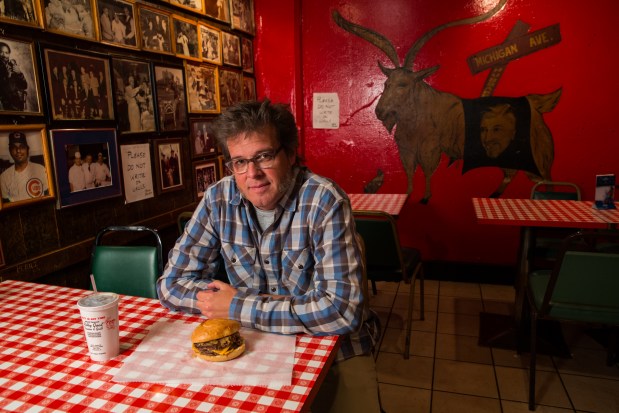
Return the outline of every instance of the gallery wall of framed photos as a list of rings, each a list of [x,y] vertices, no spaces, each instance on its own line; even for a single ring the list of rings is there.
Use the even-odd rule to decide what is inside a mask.
[[[99,229],[109,225],[143,224],[163,229],[174,226],[177,213],[195,208],[207,186],[224,176],[222,155],[209,129],[213,120],[222,110],[239,101],[256,99],[253,44],[255,29],[253,0],[4,0],[0,9],[0,196],[0,255],[3,259],[0,277],[31,279],[52,276],[89,259],[91,240]]]

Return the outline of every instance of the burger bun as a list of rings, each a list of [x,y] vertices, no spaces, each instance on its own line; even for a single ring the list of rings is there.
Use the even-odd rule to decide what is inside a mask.
[[[198,325],[193,332],[191,338],[192,343],[199,343],[219,339],[234,334],[240,330],[240,323],[234,320],[224,319],[207,319]]]

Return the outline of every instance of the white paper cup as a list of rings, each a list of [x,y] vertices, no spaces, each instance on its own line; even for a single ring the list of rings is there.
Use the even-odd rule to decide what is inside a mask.
[[[119,354],[119,336],[118,309],[119,297],[116,293],[98,292],[82,298],[77,303],[80,313],[89,353],[92,360],[97,362],[106,361],[115,357]]]

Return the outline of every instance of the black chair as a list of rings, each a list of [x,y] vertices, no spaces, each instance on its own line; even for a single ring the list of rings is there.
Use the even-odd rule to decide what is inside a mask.
[[[420,319],[424,320],[424,279],[421,255],[417,249],[400,247],[399,239],[396,224],[392,216],[383,212],[358,210],[353,212],[357,232],[363,239],[365,246],[365,258],[367,279],[371,282],[373,294],[377,294],[376,281],[401,282],[410,283],[410,291],[407,315],[406,340],[403,354],[405,359],[409,358],[415,291],[415,282],[419,278],[420,286]]]
[[[569,236],[563,241],[557,261],[552,270],[533,271],[528,278],[527,294],[531,316],[530,331],[530,348],[531,354],[529,384],[529,410],[535,410],[535,391],[537,328],[537,320],[544,319],[563,320],[601,325],[619,326],[619,231],[581,231]],[[611,363],[616,340],[611,340],[608,353],[607,364]]]
[[[100,230],[96,237],[92,255],[91,269],[98,291],[116,292],[120,294],[153,298],[157,298],[156,281],[163,271],[162,244],[160,237],[155,230],[141,226],[111,226]],[[104,235],[123,232],[130,237],[129,243],[118,243],[114,245],[104,245]],[[145,245],[130,245],[134,243],[142,243],[144,235],[151,238],[151,242],[144,242]]]

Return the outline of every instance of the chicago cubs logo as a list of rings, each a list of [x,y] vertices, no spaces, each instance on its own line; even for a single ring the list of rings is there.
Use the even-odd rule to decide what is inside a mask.
[[[34,198],[41,197],[43,193],[43,186],[41,180],[37,178],[31,178],[26,184],[26,190],[28,194],[31,198]]]

